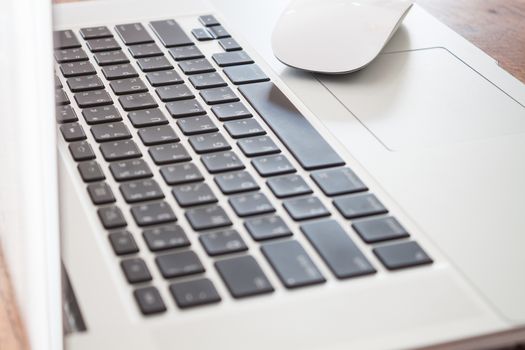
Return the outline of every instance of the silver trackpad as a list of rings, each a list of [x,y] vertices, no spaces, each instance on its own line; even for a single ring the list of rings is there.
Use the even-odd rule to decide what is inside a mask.
[[[394,151],[442,145],[525,132],[525,108],[501,90],[468,66],[443,47],[419,50],[381,54],[372,64],[362,71],[344,76],[317,76],[321,83],[372,133],[387,149]]]

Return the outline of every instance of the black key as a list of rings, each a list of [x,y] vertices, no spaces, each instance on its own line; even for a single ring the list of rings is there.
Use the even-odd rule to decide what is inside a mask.
[[[138,283],[150,281],[152,278],[150,273],[146,265],[142,259],[138,258],[134,258],[130,259],[124,260],[121,263],[121,267],[124,273],[126,278],[129,283]]]
[[[134,58],[141,58],[146,57],[161,56],[164,54],[163,53],[157,45],[158,44],[152,43],[148,43],[146,44],[133,45],[129,47],[128,48],[129,52],[131,53]]]
[[[208,279],[202,279],[176,283],[170,285],[170,290],[176,302],[177,306],[183,309],[185,308],[214,303],[219,302],[221,299],[212,282]]]
[[[89,60],[89,59],[85,52],[82,48],[73,48],[71,49],[55,50],[54,54],[55,58],[55,59],[58,63],[62,63],[80,61],[85,61]]]
[[[365,219],[353,222],[352,226],[354,229],[365,242],[370,243],[374,243],[389,240],[408,237],[409,235],[403,226],[393,217],[385,217],[383,218]]]
[[[292,235],[291,231],[281,217],[277,216],[266,216],[264,217],[259,217],[246,220],[244,224],[249,233],[254,240],[258,241],[277,238],[287,237]]]
[[[141,109],[146,109],[158,107],[158,105],[153,98],[149,93],[145,92],[146,93],[141,93],[126,95],[119,97],[119,101],[125,111],[129,111]]]
[[[89,61],[81,61],[79,62],[64,63],[60,65],[60,70],[65,78],[70,77],[88,75],[96,74],[95,68],[93,66]]]
[[[295,107],[283,93],[271,82],[243,85],[238,89],[253,107],[276,134],[303,167],[307,170],[329,167],[340,165],[344,165],[344,162],[339,156],[317,131],[312,126],[308,121]]]
[[[99,165],[96,161],[87,161],[78,164],[78,169],[82,179],[85,182],[90,182],[104,180],[105,177]]]
[[[219,87],[226,86],[227,84],[218,73],[215,72],[211,73],[207,73],[195,75],[190,76],[189,79],[193,86],[197,89],[203,89]]]
[[[202,90],[199,93],[206,103],[211,105],[213,104],[217,104],[240,101],[239,99],[232,90],[228,87],[217,87],[219,88],[214,88]]]
[[[137,253],[139,250],[132,235],[127,231],[122,231],[118,232],[110,233],[108,236],[113,249],[116,255],[123,255]]]
[[[158,267],[161,273],[164,278],[171,278],[185,276],[204,272],[205,270],[197,255],[192,251],[183,251],[185,252],[180,252],[163,255],[158,256],[155,260]]]
[[[110,30],[105,26],[95,26],[97,27],[92,27],[84,28],[80,29],[80,33],[84,40],[87,40],[100,38],[111,37],[113,36]]]
[[[90,50],[92,53],[104,51],[119,50],[120,48],[119,44],[116,41],[113,37],[109,37],[111,38],[106,38],[87,40],[87,46]]]
[[[266,132],[256,120],[252,118],[248,119],[238,120],[229,121],[223,124],[226,130],[227,130],[231,137],[235,138],[239,138],[257,136],[266,134]]]
[[[74,142],[69,144],[69,149],[71,153],[74,160],[77,161],[82,161],[95,159],[95,155],[90,145],[87,141],[77,141],[79,142]]]
[[[217,20],[213,15],[204,15],[199,17],[199,20],[201,24],[207,27],[213,26],[220,25],[220,24]]]
[[[339,168],[337,169],[332,169],[315,172],[311,174],[312,178],[326,195],[333,196],[369,190],[351,169],[347,168]]]
[[[261,176],[267,176],[282,175],[296,172],[295,168],[292,165],[283,155],[271,155],[269,156],[259,157],[252,160],[251,162],[257,171]]]
[[[150,84],[155,87],[159,86],[177,84],[183,83],[183,81],[177,72],[173,70],[168,70],[166,71],[152,72],[145,75]]]
[[[85,140],[86,136],[81,125],[77,123],[66,123],[68,124],[63,124],[60,126],[60,130],[65,140],[65,141],[69,142],[74,141]]]
[[[133,203],[164,198],[164,195],[158,184],[152,179],[145,179],[129,182],[124,183],[120,185],[120,190],[124,198],[127,203]]]
[[[194,99],[195,96],[185,84],[180,84],[176,85],[161,86],[156,88],[156,92],[160,99],[164,102],[183,100],[190,99]]]
[[[270,80],[266,75],[257,65],[253,64],[246,65],[229,67],[224,69],[224,72],[227,76],[233,83],[237,85],[254,83],[268,81]]]
[[[134,290],[134,296],[141,311],[145,315],[149,315],[163,312],[167,309],[158,291],[155,287],[150,286]]]
[[[119,50],[115,51],[108,51],[95,53],[94,56],[95,60],[99,66],[112,65],[120,64],[129,63],[129,60],[123,51]]]
[[[94,75],[88,76],[83,76],[71,78],[67,79],[67,83],[69,87],[72,92],[79,92],[93,90],[103,89],[104,85],[98,76]]]
[[[246,156],[251,157],[264,155],[278,153],[281,151],[276,144],[267,136],[258,137],[243,139],[237,142],[239,147]]]
[[[410,242],[406,242],[382,246],[372,249],[374,253],[388,270],[394,270],[433,263],[433,261],[416,242],[412,241]]]
[[[185,135],[193,135],[198,134],[218,131],[218,129],[207,115],[202,116],[188,117],[177,120],[177,124],[181,130]]]
[[[242,50],[242,47],[238,44],[236,40],[230,37],[226,38],[220,39],[218,41],[221,47],[226,51],[233,51]]]
[[[291,217],[296,221],[317,218],[321,217],[330,216],[330,213],[322,203],[317,197],[303,197],[297,198],[286,200],[283,205]]]
[[[273,292],[274,289],[257,262],[252,256],[243,256],[234,258],[222,260],[215,262],[216,269],[234,298],[241,298],[261,294]]]
[[[97,205],[103,204],[107,204],[115,202],[115,198],[111,189],[107,183],[103,182],[97,182],[99,183],[88,184],[87,188],[89,195],[93,203]]]
[[[195,59],[204,58],[204,56],[197,46],[192,45],[190,46],[183,46],[170,49],[169,52],[172,57],[175,61],[179,61],[191,59]]]
[[[172,20],[163,20],[159,21],[154,21],[149,23],[155,33],[161,41],[165,47],[171,47],[180,46],[193,45],[193,43],[176,21]]]
[[[144,72],[149,72],[167,70],[173,69],[173,67],[169,61],[163,56],[158,56],[154,57],[150,57],[138,59],[137,62],[140,68]]]
[[[128,113],[128,117],[135,128],[150,126],[166,124],[168,123],[168,121],[162,112],[157,108],[153,109],[149,109],[134,111]]]
[[[192,163],[185,163],[183,164],[178,164],[165,166],[160,169],[161,174],[168,185],[176,185],[194,182],[203,181],[204,179],[201,173],[196,166]]]
[[[57,75],[55,73],[54,78],[55,88],[62,88],[63,86]]]
[[[141,157],[142,154],[133,140],[123,140],[117,141],[104,143],[100,145],[100,150],[103,156],[106,161],[111,161],[128,159]]]
[[[231,103],[218,105],[212,107],[213,112],[219,120],[224,121],[237,119],[248,118],[252,117],[252,115],[246,107],[240,102]]]
[[[315,284],[324,283],[325,279],[321,273],[307,254],[303,247],[296,241],[285,241],[282,242],[266,244],[261,247],[262,252],[268,260],[282,282],[286,288],[295,288]]]
[[[202,107],[200,103],[195,99],[185,100],[167,103],[166,102],[166,107],[168,111],[173,118],[180,118],[193,116],[206,114],[206,111]]]
[[[80,108],[87,108],[113,104],[113,100],[105,90],[98,90],[94,91],[89,91],[77,93],[74,96],[77,103]]]
[[[112,229],[121,227],[125,227],[127,224],[125,219],[121,211],[118,207],[114,206],[105,207],[99,208],[97,212],[100,219],[105,229]]]
[[[154,126],[143,128],[138,131],[138,134],[142,141],[146,145],[154,145],[164,143],[168,143],[180,141],[178,137],[172,128],[168,125],[161,125],[159,126]]]
[[[246,171],[239,172],[229,173],[218,175],[214,179],[221,191],[225,194],[229,194],[245,192],[251,191],[260,189],[259,187],[251,175]]]
[[[134,218],[137,225],[142,226],[152,225],[172,222],[176,221],[176,217],[168,203],[164,202],[158,202],[152,203],[138,205],[131,208],[131,212]]]
[[[333,220],[325,220],[302,225],[301,229],[307,238],[337,278],[341,279],[360,276],[375,273],[376,271],[359,249],[339,224]]]
[[[70,100],[69,99],[65,93],[64,90],[60,89],[61,90],[55,90],[55,103],[57,106],[60,105],[66,105],[70,104]]]
[[[148,151],[153,160],[157,164],[167,164],[171,163],[182,162],[191,160],[191,156],[189,155],[187,151],[182,144],[178,143],[171,143],[173,144],[159,145],[152,147]]]
[[[149,90],[139,77],[136,78],[131,78],[115,80],[110,82],[110,86],[113,91],[116,95],[120,95],[127,94],[145,92]]]
[[[198,183],[193,183],[181,185],[177,186],[173,188],[172,192],[179,206],[184,207],[207,204],[215,203],[218,201],[208,185],[202,181]]]
[[[233,225],[223,208],[216,206],[208,206],[206,207],[202,207],[192,208],[186,211],[185,215],[193,229],[197,231],[210,229],[223,227]]]
[[[120,121],[123,119],[117,109],[112,105],[108,106],[99,107],[84,109],[82,112],[83,116],[87,123],[91,125],[95,124]]]
[[[102,142],[113,141],[131,138],[131,135],[126,125],[121,122],[115,123],[109,123],[97,125],[91,127],[91,132],[94,138],[98,142]]]
[[[180,226],[175,224],[169,224],[171,225],[166,225],[149,229],[143,230],[143,236],[149,249],[152,251],[158,251],[189,246],[190,243],[186,235]]]
[[[178,64],[182,71],[187,75],[196,74],[206,73],[215,71],[215,68],[211,65],[207,59],[201,58],[202,59],[188,60],[179,62]]]
[[[248,250],[248,248],[237,231],[232,229],[228,230],[218,231],[214,232],[201,234],[198,238],[206,251],[208,255],[213,256],[221,255],[244,251]]]
[[[54,31],[53,34],[54,49],[62,49],[75,48],[82,47],[76,36],[72,30],[62,30],[60,31]]]
[[[146,162],[142,159],[132,159],[118,162],[114,162],[109,165],[109,168],[112,174],[116,181],[125,181],[138,179],[152,177],[153,175]]]
[[[138,77],[138,74],[134,68],[129,64],[118,64],[116,65],[111,65],[102,67],[102,72],[106,79],[111,80],[129,78]]]
[[[348,196],[340,197],[334,200],[334,204],[341,213],[345,218],[350,219],[367,216],[387,213],[388,211],[381,203],[373,194],[360,194]]]
[[[282,198],[307,194],[311,194],[313,192],[311,189],[301,176],[293,174],[294,175],[289,175],[277,177],[272,178],[267,181],[268,186],[277,198]]]
[[[231,149],[228,143],[220,133],[211,133],[209,134],[197,135],[189,137],[189,141],[194,150],[199,154],[227,150]]]
[[[74,110],[69,105],[65,105],[63,106],[57,106],[56,111],[56,117],[57,123],[68,123],[78,121],[77,115],[76,114]]]
[[[230,37],[230,35],[223,26],[219,25],[217,25],[209,28],[210,32],[214,38],[219,39],[223,38]]]
[[[116,25],[115,29],[126,46],[127,45],[131,45],[149,43],[154,41],[141,23],[132,23],[128,24]]]
[[[238,216],[242,217],[274,212],[275,210],[274,208],[267,198],[263,193],[250,193],[248,194],[240,195],[230,198],[229,201],[230,204]]]
[[[201,158],[201,160],[207,169],[211,173],[217,173],[221,172],[228,171],[240,170],[245,168],[241,160],[237,156],[234,152],[229,151],[227,152],[223,152],[204,155]]]
[[[211,34],[204,28],[196,28],[191,30],[191,32],[196,39],[200,41],[212,40],[213,38]]]
[[[233,66],[237,65],[250,64],[254,62],[247,53],[243,51],[233,51],[231,52],[227,52],[217,53],[212,55],[213,60],[221,67]]]

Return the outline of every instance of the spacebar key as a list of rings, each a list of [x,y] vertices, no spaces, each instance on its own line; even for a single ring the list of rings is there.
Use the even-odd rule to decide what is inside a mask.
[[[302,166],[305,170],[310,170],[330,167],[344,165],[344,161],[340,157],[291,102],[280,90],[277,86],[270,82],[263,82],[239,87],[239,90],[242,94],[265,121],[269,126]]]

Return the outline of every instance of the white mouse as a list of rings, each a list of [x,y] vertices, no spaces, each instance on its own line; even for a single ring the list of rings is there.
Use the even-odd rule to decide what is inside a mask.
[[[272,35],[272,46],[274,54],[280,61],[289,66],[309,71],[330,74],[342,74],[357,71],[367,66],[380,52],[395,32],[410,9],[413,2],[409,0],[293,0],[279,19]]]

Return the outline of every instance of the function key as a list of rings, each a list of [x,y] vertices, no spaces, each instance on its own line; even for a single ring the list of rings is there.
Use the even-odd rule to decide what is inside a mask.
[[[157,45],[156,43],[146,43],[148,44],[133,45],[129,47],[128,48],[129,52],[131,53],[134,58],[140,58],[157,56],[161,56],[164,54],[163,53]]]
[[[137,62],[140,68],[144,72],[148,72],[173,69],[173,67],[169,61],[163,56],[156,56],[154,57],[150,57],[138,59]]]
[[[216,18],[212,15],[204,15],[199,17],[199,20],[201,24],[207,27],[220,25],[220,24]]]
[[[257,65],[253,64],[248,64],[250,65],[234,66],[225,68],[224,72],[226,75],[235,85],[246,84],[268,81],[270,80],[266,75]]]
[[[90,91],[77,93],[74,96],[77,103],[80,108],[86,108],[95,107],[113,104],[113,101],[109,94],[104,90],[98,90],[94,91]]]
[[[237,119],[248,118],[252,117],[252,115],[248,109],[244,105],[242,102],[233,102],[235,103],[230,103],[217,105],[212,107],[212,111],[220,121],[224,121]]]
[[[153,72],[145,75],[150,84],[155,87],[160,86],[166,85],[179,84],[183,83],[183,81],[179,75],[175,70],[168,70],[164,71]]]
[[[77,48],[82,47],[76,36],[72,30],[63,30],[61,31],[54,31],[53,34],[54,49],[62,49]]]
[[[150,26],[161,41],[165,47],[171,47],[180,46],[193,45],[193,43],[189,37],[187,36],[185,32],[176,21],[172,20],[162,20],[160,21],[156,21],[150,22]]]
[[[100,145],[100,150],[103,156],[106,161],[122,160],[132,158],[139,158],[142,154],[133,140],[123,140],[121,141],[117,141],[104,143]]]
[[[247,157],[261,156],[264,155],[276,153],[280,153],[280,150],[276,144],[267,135],[258,137],[243,139],[237,142],[238,146]]]
[[[134,283],[146,282],[152,279],[151,275],[145,263],[142,259],[138,258],[132,258],[134,259],[129,259],[121,261],[121,267],[128,282],[133,284]]]
[[[143,226],[159,224],[172,222],[176,221],[176,217],[168,203],[164,202],[159,202],[155,203],[151,203],[135,206],[131,208],[131,212],[138,226]]]
[[[87,189],[90,197],[93,203],[97,205],[111,203],[115,202],[115,198],[111,189],[106,182],[99,182],[88,185]]]
[[[228,171],[240,170],[245,168],[241,160],[237,156],[234,152],[228,151],[229,152],[224,152],[208,154],[201,157],[201,160],[205,166],[209,173],[218,173]]]
[[[218,39],[230,37],[230,35],[223,26],[219,25],[216,25],[209,28],[210,32],[215,39]]]
[[[83,76],[71,78],[67,79],[67,83],[69,87],[72,92],[80,92],[94,90],[103,89],[104,85],[99,77],[95,75],[91,75],[89,76]]]
[[[213,38],[213,37],[209,32],[209,31],[203,28],[196,28],[191,30],[191,32],[196,39],[200,41],[212,40]]]
[[[246,220],[244,224],[249,233],[254,240],[259,241],[270,239],[279,238],[293,235],[291,231],[287,225],[281,217],[276,215],[277,216],[271,216],[259,217]]]
[[[334,169],[318,171],[311,174],[312,178],[327,196],[333,196],[369,190],[350,168],[337,168],[339,169]]]
[[[227,254],[244,251],[248,250],[248,248],[237,231],[232,229],[226,230],[208,233],[204,233],[199,236],[199,239],[204,248],[209,256],[215,256]]]
[[[215,69],[206,58],[200,58],[202,59],[187,60],[179,62],[178,64],[180,68],[186,75],[206,73],[215,71]]]
[[[249,64],[253,63],[253,61],[246,52],[242,51],[234,51],[232,52],[227,52],[217,53],[212,55],[213,60],[221,67],[233,66],[238,65]]]
[[[153,228],[149,229],[143,231],[143,236],[149,249],[152,251],[159,251],[176,248],[185,247],[189,246],[190,243],[187,237],[182,228],[178,225],[174,224],[167,225]]]
[[[98,215],[105,229],[112,229],[126,226],[127,224],[125,219],[121,211],[118,207],[114,206],[107,207],[103,207],[98,209]]]
[[[230,37],[226,38],[220,39],[218,41],[221,47],[226,51],[233,51],[242,50],[242,47],[238,44],[236,40]]]
[[[373,249],[374,253],[388,270],[394,270],[421,265],[431,264],[433,261],[423,250],[418,243],[412,241],[410,242],[406,242],[395,244],[381,246]]]
[[[230,292],[234,298],[241,298],[261,294],[269,293],[274,291],[274,289],[257,262],[252,256],[243,256],[234,258],[217,261],[215,264],[216,269]]]
[[[162,112],[157,108],[152,109],[148,109],[135,111],[128,113],[128,117],[135,128],[150,126],[166,124],[168,123],[168,121]]]
[[[251,162],[254,167],[261,176],[269,176],[282,175],[296,172],[295,168],[292,165],[285,156],[281,155],[271,155],[267,156],[254,158]]]
[[[99,66],[111,65],[129,63],[129,60],[123,51],[119,50],[117,51],[112,51],[98,52],[94,54],[95,61],[96,61]]]
[[[80,29],[80,33],[84,40],[96,39],[101,38],[111,37],[113,36],[110,30],[105,26],[95,26],[97,27],[92,27],[84,28]]]
[[[206,112],[202,107],[200,103],[195,99],[191,99],[189,100],[184,100],[166,103],[166,107],[168,111],[173,118],[179,118],[188,117],[207,114]]]
[[[288,200],[283,203],[284,207],[289,214],[293,219],[297,221],[316,218],[330,216],[330,213],[318,198],[313,196],[311,197],[306,197],[291,199]]]
[[[187,210],[185,214],[189,222],[193,229],[197,231],[229,226],[233,225],[223,208],[216,206],[208,206],[206,207],[198,207]]]
[[[120,95],[134,93],[145,92],[149,90],[139,77],[135,78],[131,78],[115,80],[110,82],[110,86],[113,91],[116,95]]]
[[[88,61],[82,61],[78,62],[65,63],[60,65],[60,70],[64,77],[68,78],[70,77],[86,75],[91,75],[96,73],[96,71],[92,64]]]
[[[90,40],[87,41],[87,45],[91,52],[99,52],[104,51],[119,50],[120,46],[119,45],[115,39],[111,37],[111,38],[94,39]]]
[[[185,251],[158,256],[155,260],[158,267],[161,273],[164,278],[171,278],[185,276],[204,272],[205,269],[197,255],[192,251]]]
[[[180,61],[184,60],[193,59],[204,58],[204,56],[197,46],[191,45],[193,46],[185,46],[172,48],[169,50],[170,54],[175,61]]]
[[[89,59],[88,57],[82,48],[72,48],[74,49],[69,49],[55,50],[54,54],[55,58],[55,59],[58,63],[62,63],[80,61],[85,61]]]
[[[81,176],[84,182],[92,182],[106,179],[99,164],[95,161],[87,161],[78,164],[78,169]]]
[[[139,250],[132,235],[127,231],[122,231],[109,234],[109,239],[114,251],[116,255],[124,255],[137,253]]]
[[[146,162],[142,159],[133,159],[131,160],[122,161],[118,162],[114,162],[109,165],[109,168],[112,174],[116,181],[124,181],[152,177],[153,175]]]
[[[200,95],[208,105],[219,104],[239,101],[239,99],[235,93],[230,88],[226,86],[227,87],[221,87],[202,90],[199,93]]]
[[[86,136],[81,125],[77,123],[70,123],[66,124],[61,124],[60,129],[62,135],[67,142],[83,140],[86,139]]]
[[[292,174],[293,175],[288,175],[270,178],[267,182],[268,186],[277,198],[282,198],[303,195],[312,193],[312,190],[300,175]]]
[[[69,149],[71,153],[74,160],[77,161],[82,161],[95,159],[95,155],[90,145],[87,141],[81,141],[77,142],[74,142],[69,144]]]
[[[56,111],[56,117],[57,123],[68,123],[78,121],[78,118],[75,112],[71,107],[70,105],[64,105],[62,106],[57,106]]]
[[[373,194],[366,193],[362,194],[352,195],[340,197],[334,200],[334,204],[344,217],[348,219],[352,219],[367,216],[373,215],[384,214],[389,212]]]
[[[154,41],[141,23],[132,23],[128,24],[117,25],[115,28],[120,37],[125,45],[131,45],[149,43]]]
[[[90,125],[108,122],[114,122],[122,120],[120,114],[116,108],[112,105],[108,106],[98,107],[93,108],[83,109],[82,114],[87,123]]]
[[[163,167],[160,170],[162,176],[168,185],[176,185],[194,182],[203,181],[204,179],[201,173],[198,169],[195,164],[191,163],[180,164],[170,165]]]
[[[166,144],[150,147],[149,151],[148,151],[156,165],[174,163],[187,161],[191,160],[191,157],[183,145],[179,143],[173,143],[169,144]]]
[[[388,240],[404,238],[409,236],[408,232],[405,229],[394,217],[385,217],[383,218],[376,218],[356,221],[351,224],[353,228],[366,243],[374,243]]]
[[[219,302],[221,299],[212,282],[208,279],[200,279],[184,282],[175,283],[170,285],[170,290],[178,307],[183,309],[185,308],[208,304]]]
[[[236,213],[239,217],[243,217],[275,212],[275,209],[270,202],[266,196],[262,193],[250,193],[248,194],[240,195],[230,198],[229,201],[230,204]]]
[[[141,311],[145,315],[149,315],[163,312],[167,309],[158,291],[155,287],[150,286],[134,290],[134,296],[137,303]]]

